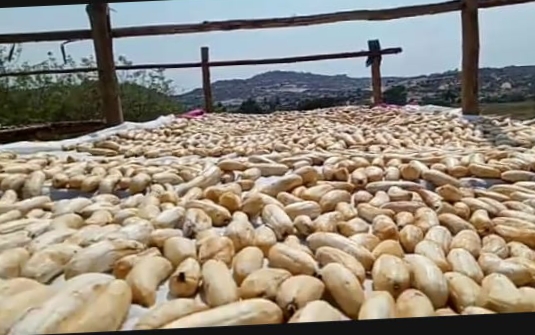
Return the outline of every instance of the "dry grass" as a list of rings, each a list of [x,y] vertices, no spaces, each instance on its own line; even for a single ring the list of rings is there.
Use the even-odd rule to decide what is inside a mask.
[[[483,104],[481,107],[483,115],[508,115],[514,118],[521,119],[526,119],[535,118],[535,101],[522,101],[524,102],[508,103],[501,103]]]

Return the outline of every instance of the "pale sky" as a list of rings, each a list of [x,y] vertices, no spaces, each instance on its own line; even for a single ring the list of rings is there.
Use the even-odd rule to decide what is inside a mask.
[[[379,39],[383,47],[402,47],[404,53],[383,58],[382,75],[405,76],[441,72],[459,67],[461,46],[460,23],[460,12],[439,15],[379,22],[353,22],[295,28],[288,28],[146,37],[116,39],[114,45],[116,56],[123,55],[135,63],[182,62],[191,62],[200,60],[200,46],[210,46],[211,60],[225,60],[278,57],[363,50],[367,48],[367,39]],[[204,0],[174,0],[146,2],[112,4],[112,26],[119,27],[142,25],[182,23],[196,23],[213,20],[281,17],[360,9],[376,9],[428,3],[432,0]],[[480,10],[481,66],[535,65],[535,3]],[[83,4],[66,6],[0,9],[0,32],[9,33],[90,28]],[[351,59],[281,65],[217,68],[212,70],[212,81],[224,79],[245,78],[270,70],[287,70],[311,72],[321,74],[346,74],[354,77],[369,76],[369,69],[364,67],[365,59]],[[173,79],[178,93],[200,86],[201,79],[200,69],[166,71],[167,76]],[[60,42],[24,44],[22,60],[37,62],[45,59],[47,51],[53,51],[60,57]],[[94,53],[91,41],[83,41],[66,45],[67,53],[77,59]]]

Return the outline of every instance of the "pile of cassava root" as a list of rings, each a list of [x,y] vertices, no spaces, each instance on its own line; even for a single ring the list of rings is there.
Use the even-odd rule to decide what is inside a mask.
[[[234,325],[268,324],[520,312],[535,310],[535,127],[503,118],[488,118],[469,122],[455,116],[352,107],[307,112],[288,112],[262,116],[212,115],[196,120],[179,119],[158,129],[126,131],[97,142],[68,147],[64,157],[44,153],[25,156],[0,152],[0,335],[18,335]]]

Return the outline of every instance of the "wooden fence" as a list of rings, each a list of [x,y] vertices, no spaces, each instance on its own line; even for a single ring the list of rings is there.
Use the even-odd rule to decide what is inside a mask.
[[[205,95],[205,107],[210,111],[212,102],[210,86],[210,67],[219,66],[292,63],[292,62],[361,57],[368,57],[367,65],[371,66],[374,103],[381,103],[380,61],[382,55],[401,52],[400,48],[380,50],[379,41],[369,41],[369,50],[364,52],[293,57],[275,59],[209,62],[208,48],[201,48],[201,62],[185,64],[150,64],[118,67],[114,64],[113,39],[130,37],[198,33],[217,31],[226,31],[306,26],[348,21],[380,21],[461,11],[462,36],[461,102],[463,113],[476,115],[479,111],[478,96],[479,36],[478,10],[488,8],[532,2],[535,0],[458,0],[433,4],[410,6],[378,10],[359,10],[284,18],[218,21],[193,24],[156,25],[119,28],[112,29],[109,13],[109,6],[105,3],[91,3],[87,7],[91,30],[75,30],[14,34],[0,34],[0,44],[8,44],[31,42],[93,40],[97,64],[97,68],[69,69],[59,71],[80,72],[98,71],[99,83],[103,101],[105,119],[108,125],[115,125],[123,121],[116,70],[160,68],[183,68],[200,67],[203,71],[203,87]],[[28,72],[24,73],[4,73],[3,76],[38,74]],[[40,73],[54,73],[41,71]],[[56,71],[55,73],[68,73]]]
[[[403,52],[401,48],[393,48],[381,49],[380,45],[378,40],[368,41],[368,51],[363,51],[312,55],[277,58],[261,59],[232,60],[228,61],[209,61],[209,47],[201,47],[201,61],[192,63],[171,63],[124,65],[115,66],[115,71],[128,70],[161,69],[178,69],[201,68],[202,72],[202,86],[204,94],[204,107],[207,112],[212,112],[213,104],[210,76],[210,67],[217,67],[259,65],[282,64],[328,60],[367,57],[366,65],[371,67],[372,87],[374,103],[380,103],[382,99],[382,85],[380,69],[381,60],[383,55],[391,55]],[[0,77],[14,77],[31,75],[50,74],[61,74],[76,73],[99,72],[98,67],[82,67],[80,68],[74,68],[42,70],[7,72],[0,72]],[[103,80],[115,80],[115,79],[106,78]]]

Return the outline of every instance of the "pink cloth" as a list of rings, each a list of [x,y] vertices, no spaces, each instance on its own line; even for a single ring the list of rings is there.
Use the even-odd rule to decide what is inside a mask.
[[[180,117],[189,119],[193,119],[200,118],[204,117],[205,113],[205,111],[201,109],[195,109],[180,115],[178,116]]]

